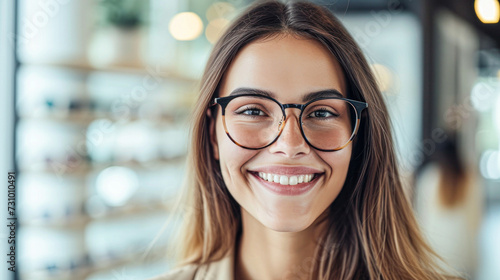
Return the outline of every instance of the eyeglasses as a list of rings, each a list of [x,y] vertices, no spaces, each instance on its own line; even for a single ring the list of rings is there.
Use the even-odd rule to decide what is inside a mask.
[[[215,98],[212,106],[219,104],[222,109],[222,120],[225,131],[230,140],[239,146],[247,149],[256,150],[267,147],[276,141],[282,133],[287,118],[285,109],[290,108],[300,109],[299,122],[302,136],[309,145],[318,150],[327,152],[340,150],[346,147],[354,138],[359,128],[361,117],[361,112],[368,107],[367,103],[344,98],[330,97],[323,97],[315,99],[304,104],[282,104],[273,98],[257,94],[241,94],[233,96]]]

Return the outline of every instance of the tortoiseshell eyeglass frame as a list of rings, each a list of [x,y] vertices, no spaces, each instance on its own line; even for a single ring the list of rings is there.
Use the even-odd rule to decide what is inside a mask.
[[[226,134],[233,143],[243,148],[251,150],[257,150],[265,148],[273,144],[280,136],[285,125],[286,117],[286,113],[285,109],[290,108],[295,108],[301,110],[299,118],[300,129],[302,136],[308,145],[319,151],[330,152],[341,150],[349,145],[353,140],[357,134],[360,124],[362,111],[368,107],[367,103],[360,101],[337,97],[323,97],[314,99],[304,104],[283,104],[271,97],[258,94],[240,94],[238,95],[215,98],[210,106],[220,105],[222,110],[222,116],[223,126]],[[225,120],[225,110],[230,101],[241,96],[248,97],[255,97],[267,99],[272,101],[279,105],[283,115],[280,124],[279,134],[269,143],[261,147],[256,148],[248,147],[242,145],[233,139],[228,131]],[[334,149],[321,149],[311,144],[305,135],[302,125],[302,116],[305,108],[310,104],[319,100],[324,100],[329,99],[343,100],[351,104],[355,110],[356,116],[355,126],[349,140],[343,145]]]

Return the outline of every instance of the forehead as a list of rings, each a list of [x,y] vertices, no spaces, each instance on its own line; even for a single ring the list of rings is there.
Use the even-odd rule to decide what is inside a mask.
[[[235,89],[242,87],[247,87],[265,90],[275,93],[280,100],[299,98],[301,94],[327,89],[336,89],[345,96],[345,81],[342,69],[337,61],[327,48],[317,41],[309,39],[299,38],[289,35],[283,35],[253,42],[242,48],[233,61],[224,76],[221,82],[219,96],[227,96]]]

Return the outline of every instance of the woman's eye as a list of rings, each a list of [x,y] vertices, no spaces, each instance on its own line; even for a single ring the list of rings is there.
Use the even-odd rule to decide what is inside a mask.
[[[242,110],[240,113],[240,114],[247,115],[257,116],[261,116],[265,115],[263,111],[259,109],[253,108],[247,108],[249,109]]]
[[[312,112],[309,116],[309,117],[316,118],[321,118],[336,117],[337,115],[325,110],[319,110]]]

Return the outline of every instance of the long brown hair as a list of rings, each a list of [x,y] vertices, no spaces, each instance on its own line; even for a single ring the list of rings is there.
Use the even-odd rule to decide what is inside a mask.
[[[189,151],[186,201],[182,204],[184,228],[177,244],[181,264],[192,263],[201,264],[220,259],[229,250],[233,248],[241,226],[240,207],[227,190],[221,174],[220,166],[213,156],[209,131],[210,120],[207,111],[213,98],[217,96],[219,83],[238,52],[245,46],[256,40],[286,34],[316,40],[323,44],[339,62],[346,78],[349,98],[366,102],[370,107],[364,112],[360,129],[353,147],[353,153],[346,181],[341,192],[328,209],[328,230],[320,239],[308,275],[317,275],[317,279],[444,279],[436,262],[436,256],[422,238],[409,203],[403,191],[396,160],[387,109],[370,68],[359,47],[336,17],[325,8],[308,2],[294,2],[264,1],[253,5],[245,11],[226,30],[213,49],[201,81],[200,95],[193,113],[192,140]]]

